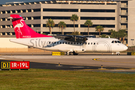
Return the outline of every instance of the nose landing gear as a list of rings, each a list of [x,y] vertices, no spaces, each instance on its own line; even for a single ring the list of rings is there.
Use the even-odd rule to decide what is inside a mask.
[[[117,55],[120,55],[120,52],[116,52]]]

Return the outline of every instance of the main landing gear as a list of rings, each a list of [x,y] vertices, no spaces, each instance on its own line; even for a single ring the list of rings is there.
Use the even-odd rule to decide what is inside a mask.
[[[66,52],[66,55],[71,55],[73,53],[73,55],[77,55],[79,54],[75,52]]]
[[[78,53],[74,52],[73,51],[73,55],[78,55]]]
[[[71,55],[71,52],[66,52],[66,55]]]

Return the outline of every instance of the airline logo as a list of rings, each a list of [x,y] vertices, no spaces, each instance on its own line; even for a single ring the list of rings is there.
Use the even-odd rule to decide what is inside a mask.
[[[19,23],[14,26],[15,31],[17,28],[17,32],[21,34],[22,36],[22,33],[21,28],[24,27],[23,21],[25,20],[21,19]]]

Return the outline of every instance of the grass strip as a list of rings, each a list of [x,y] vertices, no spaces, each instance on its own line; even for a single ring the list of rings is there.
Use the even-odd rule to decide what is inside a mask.
[[[129,89],[130,90],[134,90],[135,88],[135,74],[117,73],[96,72],[88,71],[73,71],[55,70],[37,69],[32,69],[28,70],[20,70],[4,71],[0,71],[0,90],[88,90],[92,89],[93,90],[102,89],[107,90],[109,89],[114,90],[118,89],[119,90],[125,90]]]

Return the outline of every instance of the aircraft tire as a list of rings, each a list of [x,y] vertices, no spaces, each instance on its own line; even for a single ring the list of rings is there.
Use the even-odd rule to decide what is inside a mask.
[[[69,55],[69,52],[66,52],[66,55]]]
[[[73,55],[78,55],[78,53],[73,52]]]

